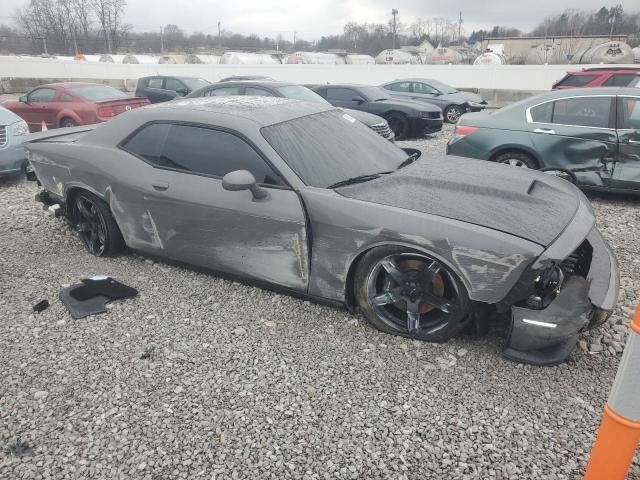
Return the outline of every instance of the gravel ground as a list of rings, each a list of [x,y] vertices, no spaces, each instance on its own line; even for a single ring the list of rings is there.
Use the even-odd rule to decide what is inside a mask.
[[[592,198],[601,229],[617,252],[623,277],[619,307],[609,323],[584,337],[570,362],[550,369],[514,364],[500,357],[503,340],[492,334],[485,338],[464,336],[441,346],[381,334],[347,312],[153,261],[132,253],[116,259],[96,259],[84,251],[77,237],[61,220],[46,216],[32,199],[37,187],[18,180],[0,183],[0,479],[184,479],[261,478],[581,479],[625,339],[625,325],[640,294],[640,201],[611,196]],[[113,302],[107,314],[73,321],[57,298],[59,289],[84,277],[105,273],[140,290],[138,298]],[[422,141],[402,142],[431,151],[442,151],[452,129]],[[39,315],[31,313],[32,304],[47,298],[52,305]],[[640,478],[640,466],[635,462],[630,478]]]

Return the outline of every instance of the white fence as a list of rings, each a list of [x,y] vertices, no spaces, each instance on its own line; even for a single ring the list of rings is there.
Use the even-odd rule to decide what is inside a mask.
[[[569,70],[580,70],[591,65],[379,65],[332,65],[294,64],[270,65],[216,64],[124,64],[73,61],[68,62],[36,58],[18,58],[5,56],[0,58],[0,79],[24,78],[37,79],[94,79],[133,80],[145,76],[160,74],[198,77],[213,81],[232,75],[264,75],[280,80],[304,84],[345,83],[379,84],[398,78],[427,78],[439,80],[459,88],[510,90],[547,90]]]

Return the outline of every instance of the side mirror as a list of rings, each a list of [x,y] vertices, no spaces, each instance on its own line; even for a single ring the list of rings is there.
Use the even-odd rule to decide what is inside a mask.
[[[26,103],[28,103],[28,99],[26,95],[23,95],[19,97],[19,102]]]
[[[365,103],[365,99],[363,97],[359,96],[356,96],[352,98],[352,101],[358,103],[359,105]]]
[[[543,169],[541,171],[547,174],[552,175],[565,180],[575,185],[577,184],[577,179],[574,173],[568,170],[557,169],[551,168]]]
[[[246,170],[237,170],[227,173],[222,179],[222,188],[228,191],[237,191],[250,190],[255,200],[265,199],[268,195],[266,191],[258,186],[255,178],[252,173]]]
[[[189,93],[188,90],[184,89],[180,89],[175,91],[178,96],[184,96],[188,94]]]

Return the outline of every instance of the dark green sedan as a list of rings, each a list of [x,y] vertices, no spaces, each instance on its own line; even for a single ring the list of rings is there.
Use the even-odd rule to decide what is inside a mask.
[[[447,154],[497,162],[518,167],[541,169],[558,169],[572,172],[578,185],[583,189],[608,190],[640,193],[640,89],[611,87],[555,91],[528,98],[492,113],[481,112],[464,114],[456,125],[453,136],[447,147]]]

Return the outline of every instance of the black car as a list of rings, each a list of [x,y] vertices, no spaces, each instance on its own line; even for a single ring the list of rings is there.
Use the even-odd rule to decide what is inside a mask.
[[[267,76],[255,75],[236,75],[238,76],[233,76],[222,78],[219,82],[239,81],[248,80],[258,81],[267,80],[275,80],[272,78]]]
[[[141,97],[147,97],[151,103],[156,103],[173,100],[174,98],[185,96],[194,91],[211,84],[211,82],[203,79],[191,77],[153,76],[151,77],[143,77],[138,80],[135,95]]]
[[[280,97],[307,101],[329,105],[327,101],[313,91],[306,87],[286,82],[264,80],[262,81],[227,81],[207,86],[188,95],[189,98],[212,96],[230,96],[243,95]],[[362,111],[343,108],[348,117],[361,122],[389,141],[394,141],[394,134],[386,120],[376,115]]]
[[[409,137],[417,137],[425,134],[438,132],[442,129],[443,121],[442,112],[440,108],[431,104],[424,102],[394,98],[377,86],[351,85],[324,85],[313,89],[316,92],[334,106],[368,112],[385,118],[393,131],[396,139],[400,140]]]

